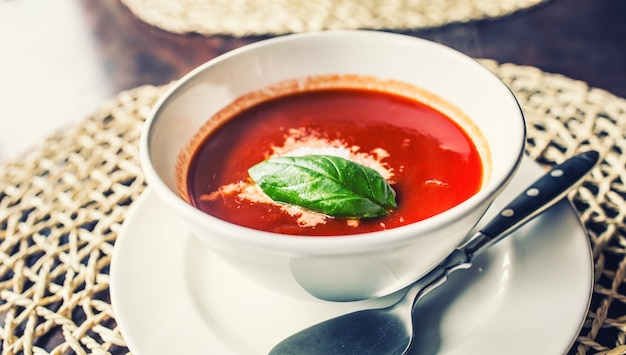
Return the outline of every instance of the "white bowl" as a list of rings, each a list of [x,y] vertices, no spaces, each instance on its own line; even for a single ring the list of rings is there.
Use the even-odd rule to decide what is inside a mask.
[[[181,79],[159,100],[148,119],[141,140],[141,161],[149,185],[172,212],[181,215],[194,233],[221,257],[253,280],[284,294],[335,301],[353,301],[388,295],[407,286],[435,266],[464,239],[497,195],[510,180],[522,158],[525,141],[525,124],[519,105],[510,91],[499,79],[473,59],[442,45],[410,36],[371,31],[329,31],[285,36],[263,41],[237,49],[205,63]],[[213,217],[189,205],[178,195],[175,178],[177,157],[207,119],[242,95],[284,80],[320,74],[357,74],[397,80],[418,86],[450,102],[466,114],[481,131],[487,146],[487,157],[483,156],[490,168],[488,180],[478,193],[460,204],[438,215],[416,223],[379,232],[337,237],[317,238],[270,233],[238,226]]]

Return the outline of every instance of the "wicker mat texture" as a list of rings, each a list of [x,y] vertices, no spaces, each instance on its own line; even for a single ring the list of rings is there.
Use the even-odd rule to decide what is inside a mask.
[[[114,319],[109,296],[109,266],[115,242],[129,205],[144,191],[145,181],[138,160],[138,140],[145,117],[165,87],[143,86],[120,94],[76,127],[51,137],[39,147],[19,159],[0,166],[0,334],[2,354],[116,354],[129,352]],[[622,284],[626,268],[626,231],[624,225],[626,190],[626,101],[602,90],[589,88],[585,83],[532,68],[480,60],[511,87],[518,98],[528,120],[528,154],[546,167],[562,161],[580,151],[595,149],[602,153],[602,163],[588,177],[585,183],[570,195],[588,230],[594,256],[596,276],[592,304],[583,328],[570,352],[574,354],[626,354],[626,289]]]
[[[138,17],[145,22],[166,31],[176,33],[197,33],[205,35],[226,34],[238,36],[287,33],[335,29],[411,29],[435,27],[451,23],[501,17],[539,4],[548,0],[352,0],[178,0],[121,0]]]

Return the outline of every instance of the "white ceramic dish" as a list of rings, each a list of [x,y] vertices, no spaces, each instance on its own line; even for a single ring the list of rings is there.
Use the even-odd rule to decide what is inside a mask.
[[[326,318],[363,307],[372,302],[334,303],[301,300],[279,295],[250,282],[221,261],[200,241],[191,235],[182,220],[168,212],[150,189],[133,205],[117,241],[111,267],[111,296],[116,318],[124,338],[133,353],[154,355],[179,353],[192,354],[264,354],[278,341],[295,331]],[[578,333],[588,309],[592,289],[593,265],[587,236],[574,210],[568,202],[561,202],[478,258],[473,269],[458,272],[444,285],[424,299],[419,310],[415,353],[438,354],[501,354],[504,348],[508,354],[558,354],[566,352]],[[521,170],[490,210],[492,214],[542,172],[531,159],[525,158]],[[388,303],[393,295],[377,303]]]
[[[509,88],[492,73],[470,57],[443,45],[411,36],[374,31],[324,31],[276,37],[239,48],[203,64],[179,80],[155,105],[145,124],[140,144],[142,168],[150,187],[171,211],[182,217],[191,231],[224,259],[251,279],[284,294],[294,295],[310,300],[314,297],[335,301],[363,300],[390,294],[405,287],[430,270],[459,244],[514,174],[522,158],[525,141],[525,124],[519,105]],[[485,168],[484,183],[478,192],[452,208],[420,221],[380,231],[330,238],[312,238],[265,232],[230,223],[200,211],[182,198],[176,184],[184,184],[180,164],[187,167],[188,145],[210,118],[242,96],[288,81],[300,88],[307,87],[305,78],[321,76],[354,75],[372,77],[364,82],[387,91],[394,88],[445,113],[459,124],[474,140]],[[201,162],[208,165],[225,157],[215,156]]]

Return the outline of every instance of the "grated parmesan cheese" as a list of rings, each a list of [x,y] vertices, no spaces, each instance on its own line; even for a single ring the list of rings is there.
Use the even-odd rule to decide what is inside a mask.
[[[344,158],[376,170],[391,184],[395,172],[382,161],[390,155],[385,149],[377,148],[370,152],[360,152],[360,146],[349,146],[341,140],[330,140],[323,138],[319,133],[300,128],[302,129],[293,129],[289,131],[282,146],[271,147],[271,154],[265,158],[284,156],[329,155]],[[272,200],[253,181],[241,181],[220,187],[217,191],[201,197],[210,200],[223,195],[237,193],[237,198],[247,201],[257,203],[273,204],[292,217],[296,218],[298,224],[303,227],[310,227],[326,223],[327,219],[332,217],[307,210],[297,206],[280,204]],[[355,219],[349,219],[345,222],[352,227],[358,227],[359,221]]]

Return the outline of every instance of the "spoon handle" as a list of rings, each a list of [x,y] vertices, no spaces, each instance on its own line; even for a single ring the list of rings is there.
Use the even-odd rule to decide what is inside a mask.
[[[558,202],[576,185],[581,182],[586,175],[597,163],[599,159],[599,153],[595,151],[589,151],[577,155],[556,166],[529,186],[497,214],[491,221],[472,236],[468,241],[461,245],[448,255],[445,260],[415,283],[398,303],[409,303],[413,309],[420,299],[446,281],[449,275],[454,271],[471,267],[474,257],[505,237],[527,222]]]
[[[537,180],[499,212],[489,223],[480,229],[476,236],[469,240],[462,248],[469,257],[481,252],[491,245],[497,242],[565,197],[572,187],[578,184],[597,163],[599,159],[599,153],[595,151],[588,151],[577,155],[554,167],[546,174]]]

